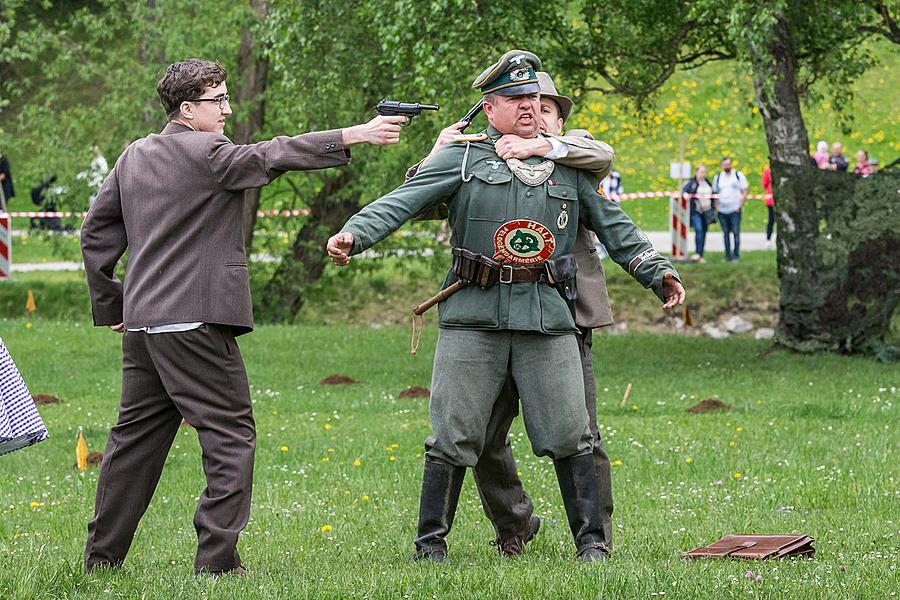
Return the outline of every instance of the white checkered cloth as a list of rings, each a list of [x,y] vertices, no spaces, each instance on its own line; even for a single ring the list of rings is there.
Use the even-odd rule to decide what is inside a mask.
[[[1,338],[0,340],[0,455],[8,453],[34,444],[48,438],[48,433],[29,392]]]

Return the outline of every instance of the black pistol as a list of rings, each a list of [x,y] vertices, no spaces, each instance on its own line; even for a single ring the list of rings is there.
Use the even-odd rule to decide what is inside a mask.
[[[413,117],[417,116],[424,110],[439,111],[439,105],[411,103],[383,99],[374,107],[380,116],[404,116],[408,118],[410,123]]]

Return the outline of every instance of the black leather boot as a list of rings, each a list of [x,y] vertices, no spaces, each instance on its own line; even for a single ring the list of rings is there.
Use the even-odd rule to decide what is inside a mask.
[[[608,548],[604,542],[605,538],[603,526],[597,474],[593,454],[585,454],[554,461],[554,465],[568,520],[576,544],[576,557],[583,562],[601,561],[607,558]]]
[[[419,513],[417,536],[414,541],[416,549],[413,560],[428,560],[438,563],[444,562],[447,552],[447,544],[445,539],[452,526],[466,469],[426,458],[425,463]]]

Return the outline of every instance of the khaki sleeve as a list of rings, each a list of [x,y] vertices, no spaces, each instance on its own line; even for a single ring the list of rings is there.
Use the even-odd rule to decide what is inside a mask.
[[[598,182],[592,175],[579,173],[580,222],[587,228],[595,232],[611,258],[621,267],[646,288],[650,288],[660,300],[664,300],[662,289],[664,275],[670,271],[680,283],[678,272],[668,259],[655,250],[644,232],[639,229],[617,203],[610,200],[597,192]]]
[[[281,136],[260,143],[241,145],[234,144],[224,135],[210,135],[207,153],[211,173],[218,184],[231,191],[237,191],[261,187],[269,183],[285,172],[291,170],[312,170],[345,165],[350,162],[350,151],[343,146],[341,129],[307,133],[291,137]]]
[[[561,136],[551,136],[566,144],[568,148],[567,156],[559,159],[555,162],[575,168],[589,171],[601,181],[610,171],[615,157],[614,149],[608,144],[594,139],[590,132],[583,130],[572,130]]]

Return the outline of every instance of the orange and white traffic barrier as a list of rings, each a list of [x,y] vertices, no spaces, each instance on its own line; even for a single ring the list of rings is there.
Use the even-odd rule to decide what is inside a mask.
[[[12,221],[10,216],[5,213],[0,213],[0,280],[8,279],[11,275],[11,267],[12,239],[11,227]]]
[[[680,193],[671,197],[670,204],[670,230],[672,242],[671,253],[672,258],[679,259],[686,258],[688,254],[688,228],[690,216],[689,201]]]

